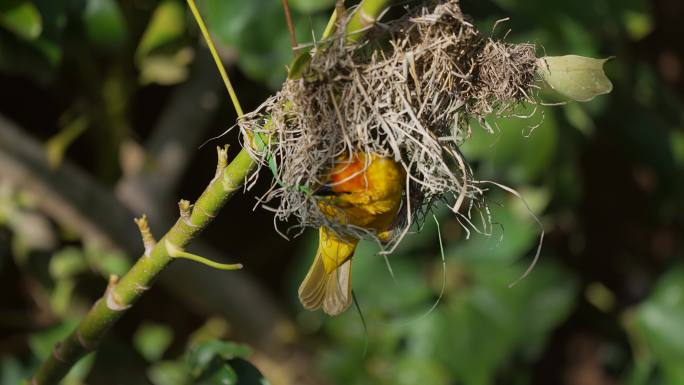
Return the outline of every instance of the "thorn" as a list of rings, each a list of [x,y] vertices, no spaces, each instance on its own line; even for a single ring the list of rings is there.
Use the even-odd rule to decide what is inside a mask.
[[[108,281],[107,290],[109,290],[115,286],[118,282],[119,280],[119,276],[115,274],[110,274],[109,277]]]
[[[218,146],[216,147],[217,151],[217,158],[218,158],[216,171],[214,179],[218,179],[221,175],[227,166],[228,162],[227,161],[227,154],[229,145],[222,146],[224,147]]]
[[[144,256],[149,256],[152,250],[156,244],[156,241],[150,230],[149,223],[146,215],[144,214],[139,218],[135,218],[134,220],[138,227],[143,241],[144,249]]]
[[[107,308],[113,311],[124,311],[132,306],[129,304],[124,304],[120,297],[115,293],[115,289],[116,285],[119,281],[118,275],[114,274],[110,274],[108,283],[105,295],[106,304]]]
[[[182,218],[186,221],[190,219],[191,212],[192,208],[192,204],[187,200],[183,199],[181,199],[178,204],[181,218]]]

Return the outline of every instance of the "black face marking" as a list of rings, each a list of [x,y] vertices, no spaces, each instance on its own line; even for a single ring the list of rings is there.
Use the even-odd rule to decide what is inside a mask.
[[[330,196],[335,195],[335,193],[332,189],[332,186],[328,185],[323,185],[317,189],[314,193],[314,195],[319,196]]]

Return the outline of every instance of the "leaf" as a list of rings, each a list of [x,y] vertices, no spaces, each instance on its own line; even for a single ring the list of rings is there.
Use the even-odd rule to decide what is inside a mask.
[[[0,385],[11,385],[22,384],[21,380],[29,377],[33,374],[31,370],[23,365],[19,359],[10,355],[8,355],[0,359]]]
[[[188,77],[188,67],[194,56],[192,49],[182,46],[185,29],[185,10],[182,4],[176,1],[167,0],[163,2],[156,8],[136,50],[135,56],[137,64],[140,69],[140,80],[142,84],[156,83],[163,85],[172,85],[181,82]]]
[[[56,280],[70,278],[85,271],[88,267],[82,250],[75,247],[67,247],[55,253],[50,260],[50,276]]]
[[[122,12],[117,2],[113,0],[88,0],[83,15],[83,20],[86,32],[88,37],[91,42],[100,47],[117,47],[125,42],[127,35],[126,26]]]
[[[601,59],[597,59],[574,55],[567,55],[554,57],[550,56],[539,58],[537,64],[537,68],[539,73],[549,86],[562,95],[577,101],[589,101],[599,95],[606,94],[612,91],[613,87],[611,82],[604,73],[603,64],[612,58]]]
[[[23,38],[32,40],[38,37],[42,31],[42,19],[40,14],[35,5],[28,1],[16,0],[9,0],[0,5],[0,25],[20,36]]]
[[[193,383],[193,385],[214,385],[218,384],[223,385],[238,385],[238,376],[231,366],[226,363],[214,360]]]
[[[206,17],[207,25],[219,44],[229,48],[237,53],[237,63],[241,70],[249,77],[260,81],[275,89],[279,88],[286,75],[286,67],[293,59],[286,23],[280,1],[262,0],[243,1],[239,0],[204,0],[202,4],[202,14]],[[293,9],[292,16],[299,45],[312,41],[312,33],[316,31],[318,38],[326,25],[326,17],[321,15],[305,16]]]
[[[56,315],[63,316],[67,314],[75,286],[75,280],[68,278],[64,279],[61,279],[57,281],[51,294],[50,303],[51,309]]]
[[[672,270],[660,279],[648,300],[642,303],[636,311],[636,325],[638,332],[642,335],[657,361],[658,366],[662,369],[667,384],[677,384],[684,383],[684,368],[681,364],[684,360],[684,316],[684,268],[680,266]]]
[[[173,331],[169,326],[150,322],[144,322],[137,330],[134,336],[133,342],[135,347],[141,355],[151,362],[158,361],[163,355],[173,341]]]
[[[90,244],[85,251],[85,256],[88,263],[91,268],[101,273],[102,276],[106,278],[111,274],[115,274],[121,276],[125,274],[130,268],[131,262],[125,254],[117,250],[106,250]]]
[[[396,371],[397,385],[432,384],[430,385],[450,384],[449,377],[442,366],[437,362],[433,360],[418,359],[410,357],[405,357],[396,364]]]
[[[155,10],[148,25],[145,30],[135,53],[136,59],[141,60],[152,53],[176,42],[183,37],[185,26],[185,10],[182,4],[176,1],[167,0],[161,3]]]
[[[236,385],[270,385],[269,381],[262,374],[251,362],[241,358],[235,358],[228,361],[228,363],[233,370],[237,375],[237,381]]]
[[[171,85],[179,83],[183,81],[187,78],[189,72],[188,68],[194,56],[193,51],[189,48],[184,48],[172,55],[164,54],[155,54],[147,56],[139,63],[140,73],[140,80],[142,84],[156,83],[162,85]]]
[[[224,360],[229,360],[238,357],[247,357],[252,351],[246,346],[232,342],[216,340],[212,340],[203,343],[190,350],[188,353],[187,360],[193,377],[198,378],[206,371],[215,359]]]
[[[89,126],[90,122],[87,116],[83,115],[76,118],[64,125],[59,132],[48,140],[45,145],[48,161],[51,168],[56,169],[61,165],[65,154],[70,145],[84,133]]]
[[[303,13],[313,13],[325,10],[332,7],[335,3],[335,0],[290,0],[289,3],[293,9]]]
[[[187,385],[191,383],[191,379],[187,367],[184,362],[170,361],[160,361],[150,366],[147,371],[147,375],[151,383],[155,385]]]
[[[28,339],[28,344],[34,354],[42,361],[44,360],[52,354],[52,349],[57,342],[67,337],[74,329],[78,325],[79,320],[75,318],[68,318],[55,325],[31,334]]]
[[[462,148],[467,159],[481,162],[482,165],[478,171],[478,178],[504,181],[514,186],[518,186],[538,180],[542,177],[547,176],[552,170],[549,166],[557,154],[559,130],[557,120],[550,108],[542,107],[536,108],[528,107],[523,110],[517,111],[520,115],[532,115],[526,119],[507,119],[497,120],[496,124],[500,129],[491,134],[482,129],[473,129],[471,138],[465,142]],[[499,174],[506,172],[505,178]]]

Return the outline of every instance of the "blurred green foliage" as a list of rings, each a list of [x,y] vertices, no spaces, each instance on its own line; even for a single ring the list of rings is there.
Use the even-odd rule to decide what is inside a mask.
[[[304,311],[296,303],[296,288],[317,246],[313,235],[305,239],[284,282],[265,282],[265,286],[288,288],[276,294],[295,316],[300,345],[310,347],[319,370],[335,384],[503,384],[554,383],[581,384],[577,372],[600,379],[596,384],[673,385],[684,384],[684,269],[681,265],[684,212],[684,121],[681,84],[667,77],[667,53],[684,62],[661,29],[684,31],[680,25],[663,25],[662,13],[678,1],[614,0],[462,0],[462,7],[484,33],[513,42],[534,42],[546,56],[570,54],[616,58],[605,65],[615,91],[585,104],[520,106],[520,119],[486,121],[491,134],[476,122],[463,151],[479,179],[497,181],[519,191],[547,230],[539,264],[527,277],[511,288],[507,287],[525,272],[540,240],[540,229],[520,199],[492,185],[486,185],[492,226],[488,237],[469,229],[442,207],[436,211],[445,250],[441,255],[436,224],[429,215],[421,232],[410,235],[388,261],[394,274],[372,244],[362,243],[354,261],[354,288],[367,328],[353,309],[334,319]],[[54,119],[37,131],[55,168],[66,158],[78,159],[102,184],[113,185],[120,176],[120,150],[125,140],[143,140],[150,129],[133,123],[135,109],[160,109],[146,95],[158,95],[185,80],[202,44],[182,0],[120,2],[112,0],[4,0],[0,5],[0,73],[5,94],[52,95],[53,104],[31,105],[33,115],[22,112],[23,98],[4,97],[0,112],[30,126],[44,108]],[[131,260],[52,222],[38,207],[36,196],[0,181],[1,273],[10,288],[33,299],[16,312],[13,295],[3,299],[2,330],[19,336],[19,347],[10,344],[0,357],[0,385],[13,385],[29,375],[56,342],[69,332],[110,275],[124,273]],[[126,384],[180,385],[193,383],[264,384],[266,379],[249,362],[250,348],[224,340],[228,326],[174,323],[181,309],[163,317],[150,310],[156,319],[143,322],[146,312],[133,314],[129,332],[113,335],[98,353],[81,362],[65,384],[97,383],[124,374]],[[248,98],[279,89],[292,54],[280,0],[199,0],[200,7],[226,61],[237,76],[236,90]],[[320,37],[334,0],[289,0],[299,43],[305,47]],[[268,264],[279,278],[292,259],[271,255]],[[558,102],[558,95],[542,90],[543,101]],[[511,20],[492,28],[504,16]],[[482,227],[475,211],[474,225]],[[270,232],[269,222],[259,228]]]

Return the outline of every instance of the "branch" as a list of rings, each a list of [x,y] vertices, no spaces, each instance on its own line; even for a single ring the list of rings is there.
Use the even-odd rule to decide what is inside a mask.
[[[32,384],[40,385],[57,383],[79,359],[89,352],[95,349],[109,329],[124,313],[150,286],[153,280],[174,258],[169,252],[169,245],[176,249],[182,249],[208,225],[231,196],[238,190],[245,179],[254,168],[254,161],[244,152],[240,152],[224,170],[220,173],[220,177],[212,180],[195,203],[192,211],[187,218],[180,218],[161,240],[155,246],[147,256],[142,256],[121,280],[113,279],[102,298],[96,302],[73,333],[65,340],[55,346],[53,353],[46,361],[32,379]]]
[[[122,279],[112,276],[104,296],[96,302],[72,334],[54,347],[53,353],[42,365],[30,382],[34,385],[56,384],[64,377],[75,363],[86,354],[95,349],[107,332],[122,315],[148,289],[155,278],[173,259],[170,250],[181,250],[208,225],[231,196],[237,191],[256,165],[247,152],[243,148],[230,163],[218,172],[195,203],[191,211],[177,220],[171,229],[161,238],[147,255],[143,255]],[[362,3],[357,14],[362,24],[375,19],[386,2],[382,0],[367,0]],[[223,67],[218,67],[239,116],[243,113]],[[192,12],[198,17],[198,13],[193,1],[189,0]],[[207,29],[200,23],[202,33],[208,37]],[[213,44],[209,44],[212,54],[216,55]],[[352,26],[351,21],[347,30]]]
[[[182,173],[189,153],[195,150],[201,139],[190,135],[212,121],[206,118],[215,111],[202,108],[201,102],[208,89],[218,86],[211,72],[211,61],[207,54],[198,56],[189,81],[179,86],[158,124],[168,124],[163,132],[157,126],[148,144],[155,168],[128,180],[127,187],[117,186],[118,199],[107,189],[100,185],[81,169],[67,160],[56,170],[49,167],[44,148],[24,130],[0,116],[0,180],[7,180],[41,198],[37,202],[41,210],[62,226],[73,229],[82,237],[85,243],[94,243],[104,248],[120,250],[132,257],[140,253],[140,236],[131,219],[143,212],[148,214],[152,229],[169,229],[177,219],[166,210],[170,206],[168,190],[174,190],[173,184],[163,181],[160,174],[175,180]],[[213,314],[227,318],[240,330],[244,339],[274,355],[273,338],[279,325],[291,322],[282,312],[268,293],[246,273],[232,274],[230,279],[225,279],[226,273],[190,263],[171,264],[160,278],[160,284],[187,308],[199,314]],[[215,260],[226,260],[225,254],[199,240],[193,243],[193,252]],[[168,139],[167,143],[153,137],[164,136]],[[229,309],[243,309],[239,312],[233,312]]]

